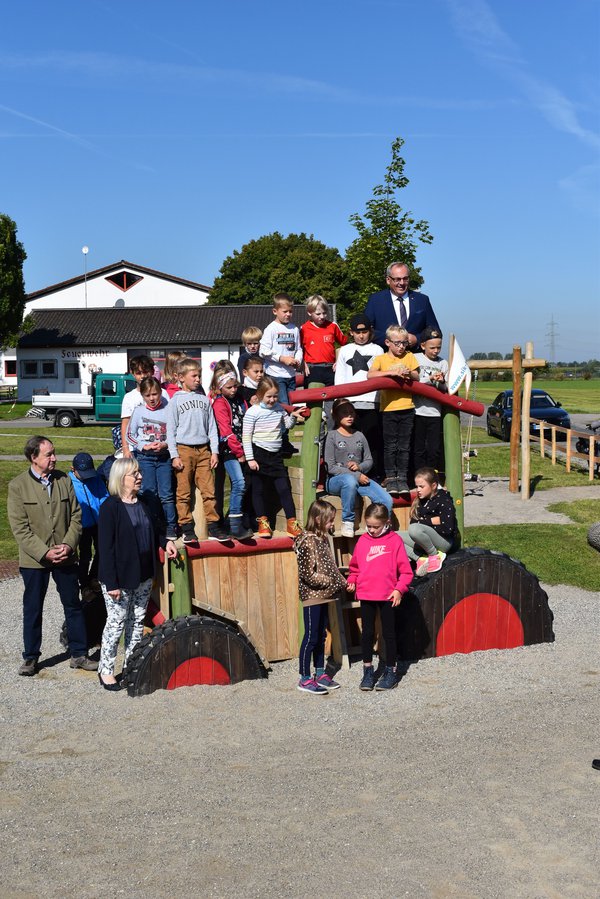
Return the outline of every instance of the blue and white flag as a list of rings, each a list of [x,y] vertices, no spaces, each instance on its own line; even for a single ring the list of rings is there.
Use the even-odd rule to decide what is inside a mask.
[[[466,381],[466,394],[468,395],[470,389],[471,379],[471,372],[463,353],[458,344],[456,337],[454,340],[452,360],[447,378],[448,389],[448,393],[452,395],[457,393],[463,381]]]

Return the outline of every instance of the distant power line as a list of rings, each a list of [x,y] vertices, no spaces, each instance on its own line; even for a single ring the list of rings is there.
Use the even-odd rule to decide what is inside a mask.
[[[547,340],[545,345],[549,347],[549,355],[552,366],[555,366],[556,362],[556,339],[558,335],[557,324],[554,320],[553,315],[552,315],[550,323],[548,325],[548,329],[546,333]]]

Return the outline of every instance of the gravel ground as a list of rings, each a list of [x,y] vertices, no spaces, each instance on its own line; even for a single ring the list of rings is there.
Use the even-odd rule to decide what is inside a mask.
[[[102,691],[93,674],[70,670],[58,642],[60,604],[52,587],[47,600],[44,656],[48,662],[36,678],[18,678],[21,582],[16,578],[2,583],[5,625],[0,636],[3,861],[2,897],[173,897],[177,896],[310,897],[598,897],[598,818],[600,776],[589,763],[600,754],[598,727],[598,628],[599,596],[572,588],[548,587],[556,634],[555,644],[426,660],[412,666],[393,694],[363,694],[358,689],[359,665],[339,675],[343,688],[324,698],[297,693],[295,662],[277,664],[268,680],[227,687],[186,688],[138,699]]]

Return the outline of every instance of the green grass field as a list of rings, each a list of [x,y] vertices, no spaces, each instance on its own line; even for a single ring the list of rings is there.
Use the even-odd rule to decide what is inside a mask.
[[[578,413],[591,413],[600,415],[600,380],[594,379],[587,381],[580,379],[566,379],[561,381],[545,380],[533,380],[533,388],[545,390],[571,414]],[[470,398],[483,403],[486,407],[491,404],[497,395],[504,390],[513,388],[509,381],[479,382],[472,382],[470,394]],[[475,395],[473,392],[475,386]]]
[[[39,432],[50,437],[54,444],[57,455],[74,455],[81,451],[89,452],[92,456],[101,456],[105,457],[113,451],[111,428],[105,426],[89,428],[59,429],[45,430],[43,426],[33,430],[13,429],[5,428],[0,430],[0,456],[15,455],[21,455],[26,442],[30,436]]]
[[[550,511],[563,513],[572,519],[573,524],[493,525],[465,528],[465,545],[502,551],[521,562],[543,582],[549,584],[567,584],[591,591],[600,591],[600,554],[587,545],[586,533],[589,526],[600,518],[600,503],[595,500],[580,500],[576,502],[563,502],[549,505]]]
[[[13,538],[11,530],[8,522],[6,509],[8,485],[9,481],[28,468],[28,464],[24,458],[22,462],[10,461],[0,461],[0,560],[5,561],[17,560],[18,556],[17,546]]]
[[[0,406],[0,421],[14,420],[25,416],[27,411],[31,408],[31,403],[2,403]]]
[[[587,467],[583,468],[572,467],[571,472],[567,473],[563,461],[558,460],[556,465],[552,465],[549,458],[542,458],[539,454],[532,452],[531,457],[530,482],[532,490],[546,490],[554,487],[585,486],[590,484]],[[508,478],[510,465],[509,444],[497,444],[493,446],[479,447],[477,457],[470,458],[469,463],[470,472],[483,477],[503,477]],[[597,477],[593,483],[598,483]]]

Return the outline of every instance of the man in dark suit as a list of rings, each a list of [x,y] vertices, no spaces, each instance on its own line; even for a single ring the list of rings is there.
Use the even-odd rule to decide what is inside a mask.
[[[394,262],[387,267],[386,278],[388,289],[375,293],[370,296],[364,311],[373,325],[375,342],[385,348],[385,333],[390,324],[399,324],[407,330],[409,335],[409,349],[418,348],[419,335],[427,326],[441,331],[428,296],[408,289],[410,275],[408,266],[404,263]]]

